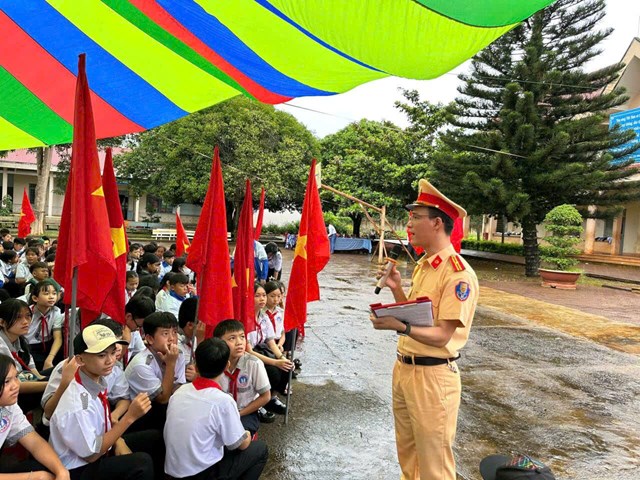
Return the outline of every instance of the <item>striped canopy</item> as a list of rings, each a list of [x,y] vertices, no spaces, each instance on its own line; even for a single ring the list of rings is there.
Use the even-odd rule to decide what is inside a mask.
[[[392,75],[417,79],[431,79],[451,70],[552,0],[110,0],[0,0],[0,150],[68,143],[72,140],[73,102],[79,53],[87,53],[87,73],[91,89],[98,138],[103,138],[146,130],[240,94],[275,105],[296,97],[334,95],[373,80]]]

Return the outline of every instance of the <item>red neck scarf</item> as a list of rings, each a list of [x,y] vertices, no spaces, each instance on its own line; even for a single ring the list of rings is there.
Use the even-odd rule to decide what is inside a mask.
[[[214,388],[222,391],[221,387],[218,383],[213,380],[202,377],[198,377],[193,380],[192,384],[197,391],[202,390],[206,388]]]
[[[46,351],[46,344],[45,339],[49,333],[48,321],[52,310],[51,308],[45,315],[40,310],[36,310],[36,306],[35,303],[32,307],[32,315],[37,311],[41,316],[40,324],[41,336],[41,340],[43,351]]]
[[[276,316],[278,312],[276,311],[272,313],[267,309],[265,311],[271,322],[273,326],[274,330],[274,333],[276,330]]]
[[[22,366],[23,370],[25,370],[28,372],[32,371],[31,370],[30,368],[18,354],[19,353],[15,352],[12,351],[11,353],[14,359]]]
[[[240,371],[240,369],[236,368],[233,373],[229,373],[226,369],[224,373],[229,379],[229,392],[236,401],[237,401],[238,386],[238,382],[237,382]]]
[[[110,423],[110,405],[108,399],[108,393],[106,389],[97,395],[103,406],[104,411],[105,423],[105,433],[107,433],[109,429]],[[75,379],[78,384],[83,385],[80,374],[80,370],[78,369],[75,374]]]

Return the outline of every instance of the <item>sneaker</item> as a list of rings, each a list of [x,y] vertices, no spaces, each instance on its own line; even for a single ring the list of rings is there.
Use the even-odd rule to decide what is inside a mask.
[[[262,407],[258,409],[258,416],[261,423],[272,423],[274,422],[276,417],[274,413],[268,411],[263,407]]]
[[[302,362],[297,358],[295,358],[293,362],[295,366],[296,369],[301,369],[302,365]]]
[[[265,408],[269,411],[278,414],[284,415],[286,411],[286,404],[285,404],[276,396],[275,396],[266,404]]]

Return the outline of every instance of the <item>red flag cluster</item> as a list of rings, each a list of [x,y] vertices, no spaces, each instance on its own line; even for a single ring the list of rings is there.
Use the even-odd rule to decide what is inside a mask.
[[[31,233],[31,225],[36,219],[35,215],[33,210],[28,196],[26,186],[23,192],[23,199],[21,209],[20,217],[18,225],[18,236],[23,238],[27,236]]]

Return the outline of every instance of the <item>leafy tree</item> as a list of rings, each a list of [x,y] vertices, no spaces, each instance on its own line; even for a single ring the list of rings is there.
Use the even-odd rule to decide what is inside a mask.
[[[114,162],[119,176],[129,178],[131,188],[136,194],[151,193],[172,204],[187,203],[202,204],[207,190],[214,146],[219,145],[223,169],[230,228],[234,226],[235,212],[239,213],[244,195],[244,184],[246,177],[252,180],[253,194],[257,204],[260,187],[264,185],[266,192],[265,207],[271,210],[301,207],[309,164],[317,149],[317,141],[310,132],[291,115],[243,97],[235,98],[170,123],[140,134],[131,144],[132,150],[115,158]]]
[[[588,206],[597,205],[597,215],[609,214],[626,201],[640,197],[640,182],[624,181],[633,173],[623,156],[637,149],[638,145],[611,150],[633,140],[633,132],[608,131],[606,127],[607,111],[627,101],[623,91],[606,89],[616,78],[623,66],[618,63],[593,71],[585,71],[586,63],[602,52],[597,45],[612,32],[595,28],[604,15],[604,0],[558,0],[480,52],[473,60],[470,74],[459,76],[464,83],[459,89],[461,95],[452,109],[451,123],[458,128],[445,133],[444,139],[451,149],[442,148],[435,157],[435,181],[444,191],[462,204],[473,214],[490,214],[521,223],[526,261],[525,272],[528,276],[537,275],[540,261],[536,227],[554,206],[567,203],[577,205],[586,212]]]
[[[336,189],[379,207],[385,205],[389,216],[400,215],[408,199],[413,199],[418,179],[428,175],[430,168],[426,154],[432,139],[424,133],[427,128],[417,127],[411,131],[404,131],[389,121],[382,122],[362,120],[346,127],[335,134],[325,137],[321,142],[322,156],[324,160],[322,174],[322,182]],[[342,197],[338,197],[328,192],[323,192],[322,196],[326,199],[331,198],[328,209],[351,218],[353,223],[353,235],[360,236],[360,225],[364,215],[360,206]],[[418,95],[414,92],[404,92],[408,96]],[[404,104],[398,104],[400,108],[404,108]],[[406,108],[414,108],[407,104]],[[439,111],[442,107],[434,107]]]

